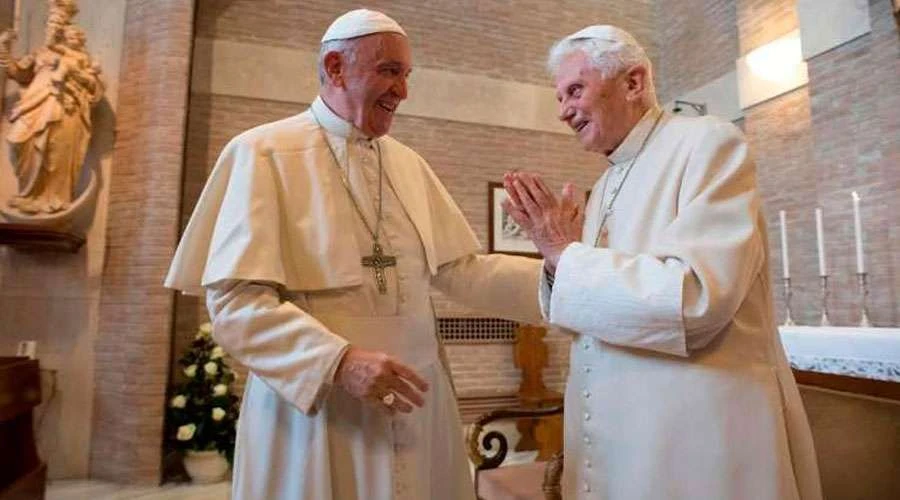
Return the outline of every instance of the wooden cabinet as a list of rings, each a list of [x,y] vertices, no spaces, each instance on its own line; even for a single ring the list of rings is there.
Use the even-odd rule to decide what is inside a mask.
[[[41,401],[41,391],[39,366],[37,361],[19,357],[0,357],[0,500],[32,500],[44,498],[46,478],[46,465],[39,459],[36,448],[33,429],[32,411]]]

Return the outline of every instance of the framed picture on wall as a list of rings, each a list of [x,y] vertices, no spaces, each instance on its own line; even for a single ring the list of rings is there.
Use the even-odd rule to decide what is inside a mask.
[[[502,203],[508,196],[500,182],[488,182],[488,191],[489,220],[488,231],[488,253],[502,253],[540,258],[540,254],[525,232],[502,208]]]

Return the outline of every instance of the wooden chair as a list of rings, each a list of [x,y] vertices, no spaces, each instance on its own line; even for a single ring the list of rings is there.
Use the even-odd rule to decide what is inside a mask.
[[[495,410],[479,417],[472,425],[468,438],[468,451],[475,468],[475,486],[478,497],[485,500],[557,500],[561,499],[560,482],[562,470],[562,428],[563,398],[561,394],[545,387],[542,372],[548,361],[548,349],[544,339],[547,332],[545,327],[522,325],[516,329],[516,340],[513,350],[515,365],[521,370],[522,380],[517,395],[519,408]],[[520,437],[515,446],[516,451],[538,450],[536,462],[501,467],[509,450],[509,439],[496,429],[485,432],[485,425],[504,420],[514,420]],[[489,452],[497,446],[497,452],[489,456],[482,453],[480,445]]]
[[[558,392],[547,388],[543,380],[543,369],[548,365],[549,351],[544,339],[548,330],[543,326],[521,325],[515,330],[516,340],[513,351],[515,366],[521,370],[521,382],[517,392],[518,408],[527,410],[562,406],[563,396]],[[518,418],[515,423],[521,437],[515,447],[515,451],[539,450],[539,460],[547,460],[553,454],[547,449],[558,450],[562,448],[561,433],[559,433],[560,440],[553,440],[554,434],[547,435],[549,441],[545,440],[542,447],[538,445],[534,435],[538,420],[531,418]]]
[[[563,413],[563,406],[537,409],[510,409],[493,411],[477,419],[473,424],[467,437],[468,452],[470,459],[475,466],[475,484],[476,494],[479,500],[562,500],[560,484],[563,467],[563,454],[560,448],[546,462],[539,458],[535,462],[500,467],[509,452],[509,439],[496,429],[485,432],[485,426],[490,423],[504,420],[530,418],[541,418],[536,428],[537,441],[544,441],[543,436],[561,434],[562,430],[561,418]],[[490,453],[496,444],[498,450],[490,456],[481,452],[481,446]]]

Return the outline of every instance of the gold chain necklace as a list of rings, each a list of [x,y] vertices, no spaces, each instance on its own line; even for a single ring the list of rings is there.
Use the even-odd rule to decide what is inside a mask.
[[[310,112],[319,126],[320,131],[337,169],[342,183],[354,207],[373,241],[372,255],[362,257],[361,262],[363,266],[373,268],[377,287],[380,294],[387,294],[387,288],[385,268],[396,266],[396,257],[385,254],[379,242],[383,216],[383,172],[381,148],[379,144],[375,142],[377,152],[379,181],[378,186],[378,204],[374,231],[370,226],[359,203],[353,193],[348,179],[345,175],[337,156],[316,113],[310,107]],[[348,164],[347,169],[349,175],[349,148],[348,151]]]
[[[600,241],[603,235],[603,231],[607,223],[609,217],[613,211],[613,206],[620,192],[623,185],[627,179],[629,174],[637,159],[645,148],[662,117],[664,113],[661,109],[650,130],[644,137],[638,150],[625,170],[617,186],[612,190],[609,201],[603,209],[603,211],[594,244],[595,248],[600,245]],[[606,195],[606,190],[609,180],[609,175],[607,175],[604,181],[602,192],[600,205],[603,207]]]

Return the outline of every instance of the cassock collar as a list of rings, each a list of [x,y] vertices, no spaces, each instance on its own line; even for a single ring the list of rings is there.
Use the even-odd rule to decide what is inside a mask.
[[[646,136],[652,128],[658,115],[662,110],[658,105],[654,105],[646,111],[640,120],[631,130],[623,141],[607,158],[611,165],[617,165],[631,160],[638,152],[644,142]]]
[[[329,133],[348,140],[349,141],[362,142],[370,145],[374,140],[367,137],[351,123],[336,114],[324,101],[321,96],[317,96],[311,105],[311,109],[315,113],[315,117],[320,121],[320,125]]]

